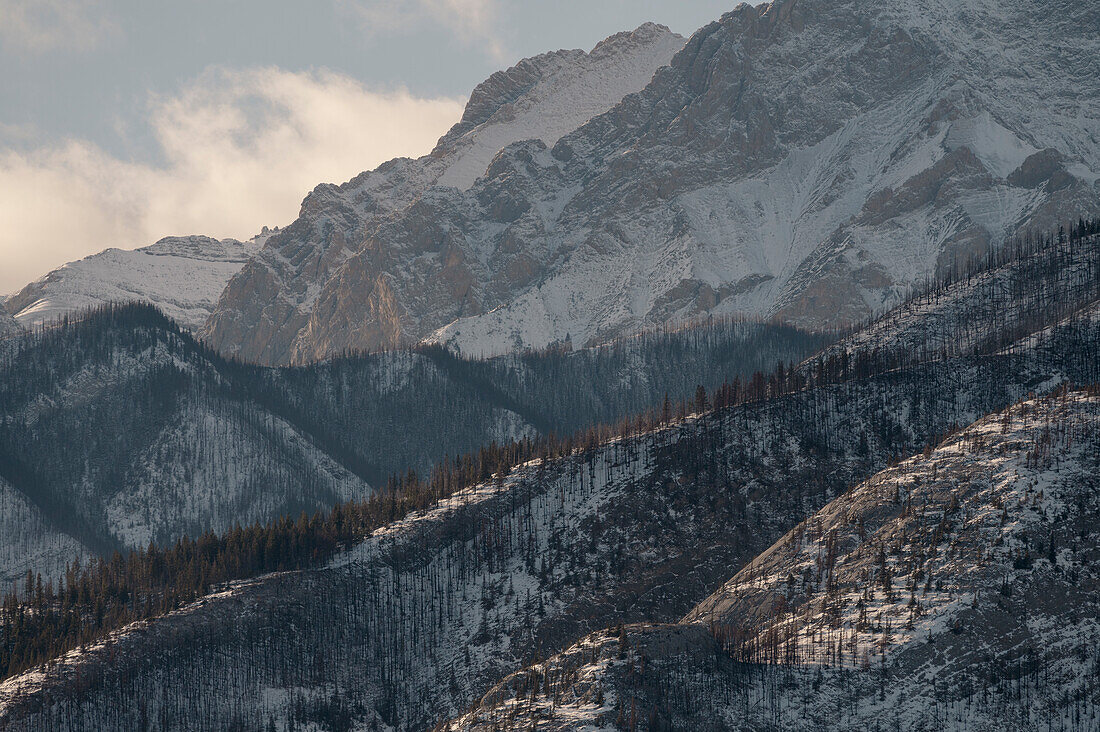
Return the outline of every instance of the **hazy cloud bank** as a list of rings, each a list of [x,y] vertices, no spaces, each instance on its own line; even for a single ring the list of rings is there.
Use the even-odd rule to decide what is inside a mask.
[[[242,71],[210,70],[191,83],[176,96],[151,100],[148,120],[162,155],[158,164],[115,158],[87,141],[74,139],[29,150],[0,149],[0,294],[12,291],[63,263],[109,247],[131,248],[146,245],[168,234],[202,233],[218,237],[247,238],[266,225],[284,225],[293,219],[303,196],[319,182],[340,182],[395,156],[424,154],[461,114],[462,101],[448,98],[423,99],[404,91],[379,93],[349,77],[329,72],[293,73],[271,68]]]

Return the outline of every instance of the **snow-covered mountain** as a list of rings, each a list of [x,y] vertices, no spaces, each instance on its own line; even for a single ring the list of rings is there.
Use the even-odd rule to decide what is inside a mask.
[[[468,189],[482,176],[499,151],[518,140],[537,139],[551,147],[563,136],[617,104],[628,94],[641,90],[648,84],[657,68],[667,64],[684,43],[682,37],[657,24],[647,23],[632,31],[616,34],[598,43],[591,51],[563,50],[525,59],[507,70],[495,73],[474,90],[461,119],[440,141],[430,157],[436,161],[432,176],[436,185]]]
[[[872,729],[887,718],[891,729],[1038,729],[1055,719],[1063,729],[1088,730],[1100,725],[1097,645],[1100,641],[1100,578],[1096,569],[1100,476],[1100,398],[1094,393],[1072,392],[1026,402],[981,420],[931,450],[866,480],[794,528],[674,626],[639,626],[596,633],[560,655],[508,677],[451,729],[521,729],[533,724],[552,730],[594,729],[622,719],[636,729]]]
[[[62,266],[23,288],[4,302],[4,308],[23,326],[29,328],[51,320],[113,302],[138,301],[155,305],[187,329],[195,330],[206,321],[226,284],[262,246],[272,232],[265,228],[264,232],[244,243],[233,239],[217,240],[203,236],[172,237],[164,238],[152,245],[134,250],[109,249]]]
[[[339,188],[323,185],[306,199],[300,216],[230,283],[205,331],[219,349],[266,362],[304,361],[347,349],[390,347],[427,339],[449,343],[468,353],[491,353],[566,340],[579,344],[702,313],[751,312],[813,326],[856,322],[901,300],[910,286],[997,246],[1008,234],[1055,225],[1098,210],[1100,34],[1089,0],[984,0],[972,4],[941,0],[782,0],[755,8],[744,5],[702,29],[644,89],[551,144],[539,140],[517,141],[499,152],[481,178],[466,190],[434,185],[422,162],[394,161]]]
[[[416,211],[431,217],[435,205],[464,198],[477,177],[484,175],[501,149],[520,140],[534,139],[545,148],[646,85],[658,68],[668,63],[685,40],[662,26],[648,23],[631,32],[615,34],[587,52],[577,50],[553,52],[530,58],[490,77],[473,91],[461,121],[441,139],[431,154],[417,160],[395,159],[342,185],[319,185],[303,202],[300,218],[272,239],[257,258],[230,282],[206,331],[219,350],[270,364],[308,360],[312,354],[412,343],[397,312],[407,306],[391,301],[385,281],[348,267],[349,260],[386,244],[390,221]],[[449,241],[449,225],[437,226],[422,217],[420,225],[428,247],[422,253],[447,270],[441,275],[425,272],[424,298],[435,298],[453,313],[480,312],[482,306],[466,299],[480,299],[465,263],[471,254],[461,241]],[[521,257],[513,264],[510,276],[528,281],[539,263]],[[498,216],[506,218],[519,216],[505,199],[493,204]],[[394,270],[404,266],[397,255]],[[355,304],[341,302],[346,294]]]

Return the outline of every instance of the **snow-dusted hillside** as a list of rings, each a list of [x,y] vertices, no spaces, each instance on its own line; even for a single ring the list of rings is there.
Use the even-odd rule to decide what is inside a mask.
[[[206,321],[226,284],[262,246],[271,233],[266,231],[246,242],[229,239],[219,241],[205,236],[167,237],[150,246],[134,250],[110,249],[64,265],[25,287],[5,301],[4,308],[27,328],[112,302],[140,301],[155,305],[187,329],[195,330]]]
[[[959,436],[957,427],[1066,383],[1100,383],[1100,319],[1064,316],[1053,306],[1035,318],[941,318],[979,343],[1013,343],[1012,347],[954,357],[922,348],[903,364],[858,351],[741,381],[731,406],[659,424],[635,420],[626,435],[600,442],[591,431],[546,458],[513,466],[496,452],[478,457],[472,486],[451,473],[457,493],[426,491],[448,497],[410,517],[393,508],[391,522],[316,568],[220,588],[185,610],[121,631],[108,640],[7,680],[0,688],[0,719],[27,729],[130,728],[156,718],[167,728],[222,729],[239,721],[422,729],[463,712],[504,675],[564,650],[595,629],[642,622],[675,623],[742,570],[756,577],[777,548],[749,566],[749,560],[849,488],[886,502],[832,503],[804,544],[790,545],[800,570],[809,557],[816,576],[782,578],[807,625],[830,619],[832,595],[875,585],[861,558],[834,591],[820,570],[867,549],[839,541],[880,534],[893,577],[917,578],[913,555],[921,541],[938,534],[936,554],[924,549],[918,598],[891,599],[891,610],[917,615],[918,602],[940,611],[952,572],[967,582],[1002,572],[1005,554],[971,555],[966,547],[1000,547],[973,519],[986,499],[1013,524],[1010,481],[1050,480],[1048,495],[1070,490],[1037,519],[1026,540],[1003,538],[1014,562],[1038,567],[1043,522],[1055,522],[1055,547],[1089,547],[1074,512],[1090,512],[1088,481],[1095,474],[1096,396],[1040,402],[986,420]],[[861,677],[862,655],[844,650],[817,624],[805,638],[859,663],[827,678],[825,666],[746,666],[746,655],[779,636],[765,616],[747,629],[722,621],[719,646],[708,623],[627,627],[621,665],[618,630],[600,633],[552,662],[535,696],[531,670],[485,699],[481,712],[489,717],[553,705],[558,720],[616,720],[619,699],[625,719],[697,714],[678,726],[707,728],[707,721],[757,703],[775,720],[792,708],[830,723],[834,709],[875,710],[884,676]],[[505,379],[437,349],[268,372],[268,379],[241,380],[255,368],[223,362],[224,396],[245,395],[299,426],[350,419],[337,410],[323,419],[326,399],[358,415],[388,392],[427,395],[426,405],[448,404],[440,425],[472,424],[458,397],[467,391],[525,412],[506,383],[517,376],[567,374],[549,393],[562,404],[580,401],[587,381],[617,380],[621,363],[646,363],[645,338],[603,349],[501,359],[524,366]],[[997,695],[1016,688],[1073,716],[1090,702],[1065,686],[1063,669],[1037,677],[1032,662],[1008,655],[986,659],[981,684]],[[1050,302],[1075,303],[1092,280],[1039,267],[1019,268],[1019,288],[1030,278]],[[1022,573],[984,600],[1033,603]],[[966,708],[945,697],[930,714],[988,714],[988,694]],[[698,346],[657,339],[660,361],[674,364]],[[944,653],[961,655],[986,642],[949,631]],[[348,445],[315,431],[314,442],[354,459]],[[435,392],[432,382],[446,374],[473,388]],[[909,493],[869,490],[887,475]],[[570,674],[593,661],[583,675],[597,683],[583,690]],[[794,692],[775,695],[782,679],[798,677]],[[810,702],[819,670],[826,702]],[[912,669],[904,663],[884,678],[894,684]],[[569,369],[592,358],[591,379]],[[905,692],[907,700],[928,691],[918,679]],[[391,417],[382,428],[398,436],[403,422]],[[890,622],[890,643],[910,630]],[[953,494],[964,507],[943,520]],[[66,330],[59,327],[37,336],[60,341]],[[902,456],[919,457],[873,478]],[[685,692],[671,701],[658,695],[671,687]],[[1001,290],[977,288],[974,303]],[[938,540],[958,528],[955,547]],[[188,353],[182,336],[168,353]],[[1005,326],[1009,337],[979,331]],[[709,394],[724,405],[730,391]],[[652,691],[645,670],[659,675]],[[703,330],[700,344],[721,332]],[[140,333],[133,346],[150,347]],[[1019,338],[1021,323],[1035,330]],[[1072,262],[1058,253],[1051,264]]]
[[[563,648],[593,628],[646,620],[674,622],[803,516],[883,467],[892,454],[912,454],[939,434],[1057,381],[1044,363],[1019,354],[988,359],[956,360],[822,387],[723,411],[589,448],[549,462],[535,461],[465,490],[427,511],[383,528],[325,568],[263,579],[228,593],[218,593],[185,612],[140,627],[50,670],[17,677],[4,684],[0,706],[26,729],[139,725],[142,714],[192,729],[220,729],[240,718],[321,724],[338,717],[363,725],[382,724],[418,730],[460,712],[506,672]],[[1080,381],[1097,368],[1089,353],[1079,353],[1071,377]],[[48,688],[50,706],[34,710]]]
[[[822,342],[795,330],[751,323],[715,323],[672,333],[650,334],[594,351],[529,355],[485,362],[460,359],[440,349],[373,354],[299,368],[277,370],[229,363],[205,349],[170,321],[145,306],[91,312],[81,321],[12,339],[0,353],[0,474],[31,508],[42,508],[49,531],[79,539],[96,553],[172,542],[178,537],[330,507],[412,469],[426,475],[441,460],[488,445],[553,433],[564,434],[660,407],[666,394],[679,402],[702,384],[712,391],[727,377],[747,378],[777,361],[800,361]],[[23,531],[0,532],[0,550],[20,560],[2,563],[57,578],[59,567],[76,555],[62,544],[48,559],[32,548]],[[23,504],[4,501],[0,521],[25,524]]]
[[[428,339],[453,345],[468,354],[486,354],[571,340],[578,345],[705,313],[749,312],[811,326],[857,323],[902,300],[911,286],[997,247],[1007,235],[1045,229],[1100,211],[1097,107],[1100,47],[1090,0],[946,2],[942,0],[783,0],[754,8],[745,4],[700,31],[644,89],[550,145],[538,140],[510,143],[468,190],[429,185],[418,164],[398,160],[341,188],[320,187],[305,201],[300,218],[227,288],[206,331],[218,348],[268,362],[305,361],[351,348],[393,347]]]
[[[637,729],[739,728],[798,729],[878,729],[886,719],[891,729],[1095,729],[1100,723],[1100,621],[1097,520],[1100,516],[1100,397],[1082,392],[1064,392],[1055,397],[1023,402],[983,419],[932,450],[881,473],[831,502],[755,559],[676,626],[642,626],[594,634],[561,655],[507,678],[471,713],[452,726],[458,729],[524,728],[538,719],[540,729],[585,729],[630,719]]]
[[[12,529],[0,532],[0,571],[40,571],[46,579],[59,577],[65,564],[86,550],[95,554],[169,543],[177,538],[321,508],[370,493],[368,482],[319,444],[325,436],[266,405],[245,397],[231,370],[153,310],[132,308],[94,313],[79,323],[26,335],[0,356],[0,479],[4,489],[0,523]]]
[[[942,282],[932,285],[825,350],[822,356],[827,358],[842,351],[887,354],[906,361],[1000,351],[1046,327],[1089,319],[1100,304],[1100,235],[1074,232],[1060,241],[1053,235],[1041,242],[1014,242],[992,260],[971,267]]]
[[[71,536],[57,528],[28,498],[0,478],[0,568],[0,584],[6,591],[18,586],[21,593],[24,588],[23,584],[28,571],[50,578],[63,577],[66,565],[89,553],[88,549]]]

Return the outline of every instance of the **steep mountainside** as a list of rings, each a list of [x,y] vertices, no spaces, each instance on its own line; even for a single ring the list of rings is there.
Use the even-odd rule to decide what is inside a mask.
[[[301,361],[351,348],[378,348],[432,339],[474,354],[542,346],[567,339],[580,344],[705,312],[774,315],[805,325],[854,323],[901,300],[911,285],[984,253],[1014,232],[1043,228],[1098,211],[1100,34],[1091,1],[1079,0],[949,2],[944,0],[784,0],[755,8],[743,5],[699,31],[646,88],[551,145],[531,140],[506,146],[469,190],[427,187],[417,165],[398,160],[339,189],[323,186],[306,199],[300,217],[228,286],[206,330],[217,348],[267,362]]]
[[[271,233],[265,228],[265,232],[246,242],[227,239],[220,241],[205,236],[167,237],[150,246],[134,250],[110,249],[64,265],[25,287],[4,302],[4,308],[26,328],[113,302],[139,301],[155,305],[185,328],[195,330],[205,322],[229,279],[241,269],[246,261],[257,253]]]
[[[1100,726],[1100,580],[1095,565],[1100,556],[1100,399],[1093,393],[1064,392],[1048,399],[1023,402],[980,421],[932,450],[883,472],[832,501],[751,562],[676,626],[645,626],[594,634],[562,655],[509,677],[453,729],[527,728],[576,729],[618,721],[637,729],[1041,729],[1088,730]]]
[[[219,350],[269,364],[311,360],[314,353],[335,354],[348,349],[360,350],[411,344],[394,310],[406,307],[392,299],[384,280],[347,267],[348,262],[391,238],[386,232],[393,219],[420,212],[419,234],[428,246],[423,254],[445,270],[443,276],[427,271],[421,289],[451,310],[467,313],[466,298],[478,298],[463,261],[471,255],[458,241],[451,243],[450,223],[437,227],[432,220],[436,204],[462,198],[477,177],[484,175],[500,149],[519,140],[538,140],[543,147],[554,145],[559,138],[645,86],[659,67],[666,65],[685,40],[662,26],[647,23],[632,32],[616,34],[589,51],[559,51],[526,59],[510,69],[495,74],[474,89],[461,121],[444,136],[430,155],[414,160],[397,158],[340,186],[320,185],[304,200],[299,219],[270,241],[261,254],[230,282],[205,332]],[[524,279],[535,264],[518,258],[509,276]],[[507,200],[494,205],[497,215],[506,218],[518,215]],[[317,332],[310,338],[327,340],[324,347],[312,348],[300,331]],[[355,304],[338,302],[333,287]]]
[[[1081,384],[1098,380],[1097,332],[1076,324],[1081,336],[1036,344],[1028,352],[944,360],[876,373],[848,365],[839,373],[823,367],[811,388],[797,372],[763,381],[752,401],[601,444],[582,443],[563,457],[519,465],[398,523],[383,528],[324,568],[263,578],[215,594],[172,616],[137,626],[60,664],[10,679],[2,686],[3,712],[25,729],[140,726],[142,719],[187,729],[260,728],[266,724],[386,725],[417,730],[461,711],[507,671],[562,649],[591,629],[646,620],[673,623],[803,516],[885,467],[891,456],[913,454],[954,428],[1067,378]],[[707,627],[682,631],[693,639],[710,639]],[[697,656],[716,659],[713,639]]]
[[[413,469],[427,476],[438,461],[488,445],[549,433],[565,434],[660,407],[667,394],[676,403],[691,396],[699,384],[713,391],[725,378],[745,377],[783,362],[799,361],[818,348],[822,340],[788,328],[746,323],[713,323],[678,332],[652,333],[594,351],[544,353],[491,361],[467,361],[437,348],[345,358],[301,368],[275,370],[229,362],[197,344],[191,336],[148,306],[129,306],[90,313],[85,319],[15,339],[0,355],[0,479],[5,481],[0,521],[17,527],[27,514],[65,540],[30,540],[28,531],[0,532],[0,579],[33,569],[56,579],[75,541],[97,553],[169,542],[182,536],[326,508]]]

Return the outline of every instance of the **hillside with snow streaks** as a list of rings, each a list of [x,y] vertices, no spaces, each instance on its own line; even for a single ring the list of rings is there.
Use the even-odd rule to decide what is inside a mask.
[[[504,469],[425,511],[377,531],[324,567],[254,580],[213,594],[184,611],[132,627],[91,649],[7,680],[0,691],[0,715],[23,728],[130,728],[154,717],[170,728],[221,729],[234,724],[337,724],[341,720],[415,730],[458,715],[508,672],[565,650],[571,666],[620,636],[607,632],[569,652],[570,645],[593,629],[642,622],[675,623],[800,520],[903,456],[918,454],[964,424],[1064,383],[1100,382],[1100,320],[1065,316],[1056,307],[1041,318],[942,319],[959,333],[1007,326],[1010,336],[978,333],[977,343],[1014,344],[956,358],[922,348],[905,362],[862,348],[738,383],[741,402],[652,428],[642,422],[602,445],[589,432],[565,456]],[[354,394],[371,404],[387,392],[425,393],[435,374],[457,379],[517,407],[521,402],[508,382],[545,381],[539,373],[590,386],[621,375],[665,379],[648,361],[704,365],[703,354],[723,354],[745,323],[730,332],[718,327],[645,336],[591,351],[508,357],[491,367],[437,350],[344,359],[306,368],[265,371],[266,378],[238,381],[256,369],[203,355],[227,381],[251,385],[243,394],[307,427],[318,419],[296,407],[332,400],[358,414]],[[647,668],[672,646],[703,665],[699,684],[727,697],[722,676],[709,675],[722,662],[709,627],[676,627],[659,626],[626,630],[628,646],[644,645]],[[1071,310],[1091,287],[1075,265],[1052,277],[1051,267],[1027,265],[1014,270],[1018,288],[1036,277],[1036,293]],[[733,624],[721,638],[730,651],[755,648]],[[1052,266],[1070,262],[1068,242],[1046,241]],[[996,442],[993,456],[1025,448],[1035,460],[1044,455],[1044,437],[1036,448]],[[1048,430],[1021,414],[1027,428],[1058,438],[1057,420],[1036,417]],[[178,357],[194,348],[182,334],[158,347]],[[160,341],[140,329],[124,339],[140,351]],[[1020,679],[1017,661],[1006,657],[992,678]],[[764,700],[775,682],[764,674],[747,687]],[[614,680],[591,687],[588,699],[614,697]],[[960,442],[982,456],[989,440],[982,434]],[[933,477],[966,467],[943,459],[931,468]],[[979,305],[1000,290],[979,287],[966,293]],[[71,338],[62,327],[37,334],[39,341]],[[0,382],[33,395],[41,386],[18,380]],[[551,386],[563,405],[581,394]],[[323,441],[332,454],[355,457],[337,442]],[[94,330],[84,341],[102,349],[105,334]],[[949,293],[968,284],[962,278],[936,291]],[[94,317],[67,329],[95,329]],[[1074,432],[1069,441],[1079,447],[1088,435]],[[1030,263],[1039,252],[1027,251],[1018,262]],[[1036,330],[1019,339],[1021,323]],[[497,695],[484,708],[496,714]],[[932,526],[922,513],[917,529]],[[821,607],[815,596],[804,607]]]
[[[196,330],[206,321],[225,285],[261,247],[271,233],[265,228],[265,232],[244,243],[231,239],[218,240],[203,236],[167,237],[150,246],[132,250],[110,249],[64,265],[23,288],[5,301],[2,305],[25,329],[110,303],[136,301],[155,305],[187,329]]]
[[[1100,512],[1100,399],[1093,390],[1022,402],[981,420],[938,446],[879,474],[829,503],[759,556],[676,626],[644,625],[596,633],[559,656],[508,677],[451,728],[483,730],[505,728],[583,729],[629,719],[639,729],[737,728],[798,729],[1095,729],[1100,723],[1100,624],[1097,517]]]
[[[0,478],[0,535],[3,539],[0,543],[0,587],[7,591],[14,586],[22,593],[25,588],[25,579],[28,571],[49,578],[63,577],[66,565],[78,558],[89,554],[89,550],[73,537],[59,530],[43,515],[42,511],[22,494]]]
[[[42,673],[36,672],[5,681],[2,708],[26,729],[139,725],[142,714],[194,729],[219,729],[240,720],[325,724],[335,718],[415,730],[458,714],[506,672],[563,649],[593,628],[645,621],[675,622],[799,519],[884,467],[892,455],[912,454],[937,436],[1064,378],[1080,382],[1097,379],[1095,350],[1062,354],[1057,378],[1041,353],[939,362],[818,387],[689,419],[655,431],[583,449],[567,458],[526,464],[377,533],[325,568],[263,579],[226,594],[216,594],[190,611],[150,623]]]
[[[367,495],[371,485],[321,446],[324,435],[234,391],[233,370],[206,352],[176,326],[148,306],[96,312],[80,322],[23,336],[9,353],[0,354],[0,480],[4,481],[3,524],[26,522],[23,529],[0,532],[0,553],[21,559],[5,561],[4,568],[30,569],[50,579],[85,549],[97,555],[171,542],[182,536],[229,529],[234,525],[325,508],[339,501]]]
[[[975,262],[928,285],[906,301],[823,351],[822,358],[843,352],[889,353],[906,361],[993,352],[1012,346],[1017,339],[1036,337],[1036,332],[1066,322],[1089,318],[1100,302],[1100,236],[1094,231],[1097,225],[1081,223],[1060,239],[1055,235],[1013,241],[983,262]]]
[[[429,339],[477,356],[565,342],[596,343],[646,327],[707,314],[751,313],[811,327],[855,324],[902,301],[911,287],[997,248],[1006,237],[1029,230],[1043,230],[1100,210],[1097,106],[1100,50],[1095,15],[1088,0],[984,0],[978,3],[868,0],[782,0],[754,8],[745,4],[698,31],[645,88],[550,145],[534,139],[505,146],[469,190],[429,186],[413,164],[398,160],[341,188],[320,187],[305,201],[300,218],[227,288],[205,332],[218,348],[271,363],[307,361],[350,348],[394,347]],[[364,219],[363,209],[385,217]]]

